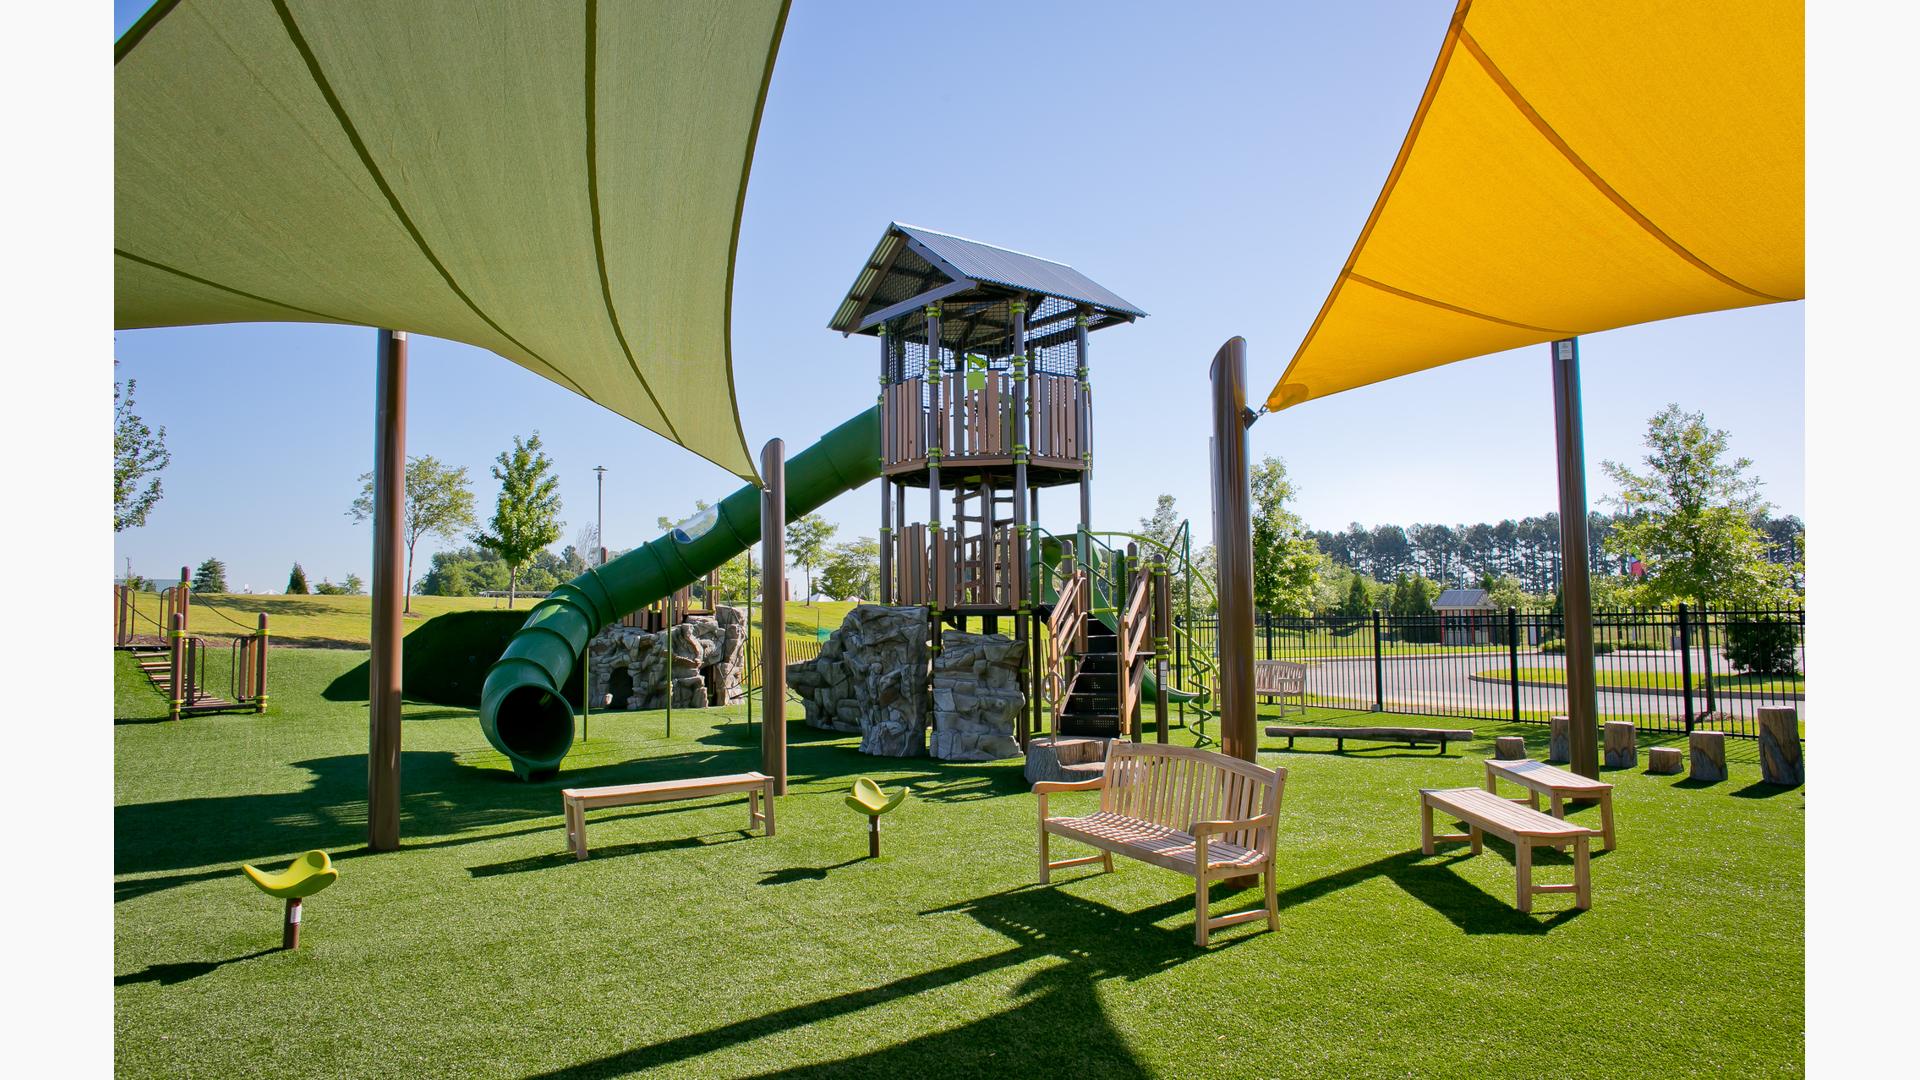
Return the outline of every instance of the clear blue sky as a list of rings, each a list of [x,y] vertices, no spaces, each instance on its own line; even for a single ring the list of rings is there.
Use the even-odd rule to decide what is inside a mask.
[[[795,451],[872,401],[875,355],[867,338],[845,339],[823,327],[888,220],[902,220],[1068,261],[1152,314],[1092,339],[1097,399],[1095,517],[1104,528],[1129,528],[1164,491],[1207,530],[1207,363],[1223,339],[1245,335],[1257,392],[1276,380],[1342,264],[1403,137],[1453,4],[1198,5],[1176,19],[1155,4],[978,4],[941,18],[935,42],[953,66],[929,73],[923,22],[896,4],[797,0],[766,107],[739,246],[734,339],[741,414],[751,446],[778,435]],[[278,324],[117,333],[118,375],[137,379],[140,412],[169,431],[166,494],[147,526],[117,536],[115,568],[161,577],[212,555],[226,560],[232,587],[277,592],[297,559],[314,579],[369,573],[370,533],[344,514],[371,459],[373,330]],[[1252,430],[1253,453],[1286,458],[1309,525],[1482,521],[1547,512],[1556,506],[1548,364],[1545,345],[1368,387],[1264,418]],[[502,359],[468,346],[415,337],[408,450],[470,467],[484,518],[496,491],[486,467],[514,435],[540,430],[561,474],[567,540],[594,517],[594,465],[608,466],[607,541],[622,548],[651,539],[658,514],[677,516],[738,486],[723,471]],[[1645,420],[1669,401],[1704,412],[1754,464],[1780,510],[1804,515],[1803,305],[1786,304],[1630,328],[1583,338],[1590,488],[1605,495],[1600,459],[1637,459]],[[844,538],[876,531],[878,498],[870,488],[828,504]],[[967,149],[932,162],[926,149],[940,117],[967,116]],[[1043,132],[1032,153],[993,160],[980,145],[1017,147],[1018,132]],[[116,3],[116,36],[148,5]],[[1042,517],[1070,523],[1064,495]],[[1037,52],[1009,48],[1014,28]]]

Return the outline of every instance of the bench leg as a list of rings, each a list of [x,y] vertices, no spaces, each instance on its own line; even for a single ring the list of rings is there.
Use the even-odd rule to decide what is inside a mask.
[[[1602,794],[1600,799],[1602,819],[1602,826],[1604,850],[1611,851],[1615,848],[1615,832],[1611,790]]]
[[[577,803],[572,806],[572,837],[574,854],[577,860],[585,860],[589,856],[585,831],[584,806]]]
[[[1104,872],[1108,873],[1112,873],[1114,869],[1111,852],[1105,849],[1100,849],[1100,856]]]
[[[1517,885],[1516,894],[1517,908],[1522,913],[1530,913],[1532,908],[1532,842],[1523,836],[1515,844]]]
[[[1470,849],[1472,854],[1479,855],[1483,848],[1483,831],[1479,826],[1470,826]]]
[[[1541,809],[1539,792],[1529,789],[1527,800],[1531,809],[1538,811]]]
[[[1497,779],[1490,762],[1485,770],[1485,791],[1497,794]]]
[[[764,836],[769,838],[775,835],[776,827],[775,814],[774,782],[770,779],[763,786],[761,797],[761,802],[763,813]]]
[[[1591,891],[1589,867],[1590,841],[1588,837],[1582,836],[1575,839],[1575,890],[1577,907],[1583,910],[1591,908]]]
[[[1204,875],[1196,878],[1196,944],[1202,948],[1209,944],[1208,881]]]
[[[1264,872],[1265,908],[1270,931],[1278,932],[1277,892],[1276,871],[1271,859],[1267,865]]]
[[[1557,793],[1551,795],[1550,800],[1551,813],[1555,818],[1564,820],[1565,816],[1565,806],[1563,796]]]
[[[1424,855],[1435,855],[1435,844],[1433,818],[1433,807],[1423,796],[1421,804],[1421,828],[1422,850]]]
[[[751,788],[747,791],[749,806],[749,821],[748,830],[751,831],[761,825],[760,802],[760,788]]]
[[[1049,835],[1045,827],[1044,819],[1040,822],[1038,841],[1039,863],[1039,882],[1044,885],[1050,883],[1050,868]]]

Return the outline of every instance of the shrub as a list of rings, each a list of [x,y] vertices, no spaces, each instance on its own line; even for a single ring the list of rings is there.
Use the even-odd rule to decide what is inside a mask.
[[[1563,639],[1554,638],[1543,640],[1539,646],[1539,652],[1547,654],[1563,654],[1567,648]],[[1593,651],[1596,656],[1610,653],[1616,650],[1616,645],[1608,642],[1594,642]]]
[[[1761,617],[1730,623],[1727,628],[1726,656],[1736,669],[1749,674],[1790,676],[1798,674],[1796,647],[1798,643],[1798,626],[1787,618]]]

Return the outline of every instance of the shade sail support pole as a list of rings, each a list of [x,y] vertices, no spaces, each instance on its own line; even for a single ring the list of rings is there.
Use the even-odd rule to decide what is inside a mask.
[[[1588,506],[1585,478],[1583,422],[1577,338],[1567,338],[1551,343],[1559,498],[1561,585],[1571,766],[1576,773],[1591,778],[1598,778],[1597,707],[1588,552]]]
[[[786,502],[784,441],[775,438],[764,445],[760,462],[763,481],[761,508],[763,667],[761,678],[762,688],[762,771],[773,778],[773,795],[785,795],[787,784],[787,727],[785,719],[786,678],[785,649],[785,534]]]
[[[387,851],[399,848],[402,669],[402,623],[404,603],[403,536],[406,450],[405,446],[408,334],[382,328],[377,335],[373,549],[371,584],[372,615],[369,678],[368,839],[371,850]]]
[[[1215,355],[1211,368],[1213,431],[1212,498],[1216,553],[1216,585],[1219,602],[1220,712],[1221,749],[1227,755],[1251,762],[1257,755],[1253,654],[1254,612],[1250,480],[1247,461],[1246,408],[1246,342],[1237,336],[1224,344]]]

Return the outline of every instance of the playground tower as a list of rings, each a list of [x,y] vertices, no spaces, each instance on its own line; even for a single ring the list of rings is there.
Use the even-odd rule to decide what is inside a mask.
[[[1093,455],[1089,338],[1093,331],[1135,320],[1146,313],[1071,267],[1047,259],[896,222],[888,227],[829,324],[830,329],[876,338],[879,357],[881,603],[927,607],[931,649],[938,654],[943,628],[959,628],[974,617],[992,634],[1006,618],[1024,649],[1028,713],[1017,734],[1023,746],[1039,726],[1048,663],[1039,623],[1051,613],[1048,583],[1035,581],[1042,544],[1068,551],[1089,526]],[[1108,706],[1091,703],[1059,718],[1060,734],[1115,737],[1123,726]],[[1077,503],[1057,542],[1040,524],[1042,489],[1077,487]]]

